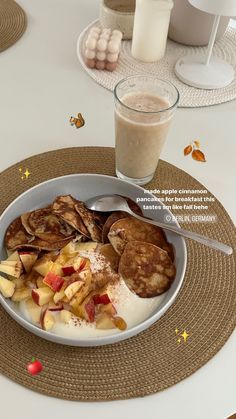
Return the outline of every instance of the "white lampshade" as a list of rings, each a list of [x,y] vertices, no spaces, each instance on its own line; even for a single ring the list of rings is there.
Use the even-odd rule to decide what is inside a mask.
[[[211,14],[223,16],[236,16],[236,0],[188,0],[190,4],[196,8],[200,9],[200,10]]]
[[[180,80],[187,84],[198,88],[211,89],[223,88],[232,82],[235,74],[234,69],[231,64],[228,63],[224,60],[212,55],[213,48],[221,16],[236,16],[236,0],[188,0],[191,5],[201,10],[201,11],[215,15],[214,21],[206,55],[201,52],[197,54],[188,54],[178,60],[175,66],[175,73]]]

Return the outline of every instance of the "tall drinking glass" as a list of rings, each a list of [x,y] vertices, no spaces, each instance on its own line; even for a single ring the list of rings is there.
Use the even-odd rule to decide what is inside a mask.
[[[132,76],[122,80],[117,84],[114,91],[115,99],[115,112],[116,160],[116,173],[118,177],[140,185],[146,184],[153,178],[158,162],[168,131],[172,117],[179,101],[179,93],[176,87],[172,84],[166,81],[155,78],[157,77],[139,75],[141,76]]]

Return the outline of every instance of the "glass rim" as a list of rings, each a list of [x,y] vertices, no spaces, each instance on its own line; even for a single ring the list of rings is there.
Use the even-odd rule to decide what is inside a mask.
[[[154,76],[136,75],[138,76],[129,76],[122,79],[115,85],[114,92],[115,99],[123,106],[128,109],[134,112],[140,113],[148,115],[155,115],[159,114],[163,112],[169,111],[173,109],[178,105],[180,97],[180,94],[178,90],[174,84],[168,81],[161,79],[157,78]],[[172,105],[167,108],[162,109],[158,111],[144,111],[136,109],[133,108],[127,105],[122,102],[122,99],[120,99],[117,93],[117,90],[120,85],[124,82],[130,79],[135,78],[142,78],[145,77],[158,81],[160,81],[172,87],[175,91],[177,95],[176,101],[175,101],[173,105]]]

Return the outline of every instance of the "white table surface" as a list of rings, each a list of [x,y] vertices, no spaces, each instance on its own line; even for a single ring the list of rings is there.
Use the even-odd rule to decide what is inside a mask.
[[[28,15],[28,29],[20,41],[0,55],[0,140],[1,144],[0,171],[29,156],[46,151],[65,147],[90,145],[103,146],[114,146],[113,117],[113,99],[112,94],[96,84],[82,69],[76,57],[76,40],[81,30],[98,16],[99,1],[73,0],[18,0]],[[96,417],[96,419],[117,418],[134,415],[137,419],[154,417],[160,419],[224,419],[236,411],[236,365],[235,361],[236,333],[234,333],[218,354],[195,374],[171,388],[157,394],[143,398],[124,401],[103,403],[82,403],[59,400],[40,395],[22,387],[4,377],[0,377],[1,419],[38,419],[54,417],[58,419]],[[178,109],[163,153],[162,158],[189,173],[205,185],[223,204],[234,221],[236,220],[236,196],[235,192],[236,166],[235,162],[236,150],[235,131],[236,101],[207,108],[189,109]],[[200,139],[208,163],[202,164],[183,156],[183,148],[193,139]],[[75,115],[81,111],[86,121],[86,126],[79,130],[70,126],[68,120],[71,115]]]

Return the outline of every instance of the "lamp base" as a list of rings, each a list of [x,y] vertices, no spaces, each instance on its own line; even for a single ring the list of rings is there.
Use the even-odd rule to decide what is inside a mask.
[[[206,56],[202,54],[188,55],[183,57],[178,60],[175,66],[175,72],[178,78],[184,83],[197,88],[206,89],[215,89],[222,88],[228,85],[233,81],[234,77],[234,70],[232,66],[225,61],[216,57],[211,57],[210,63],[207,65],[205,64]]]

